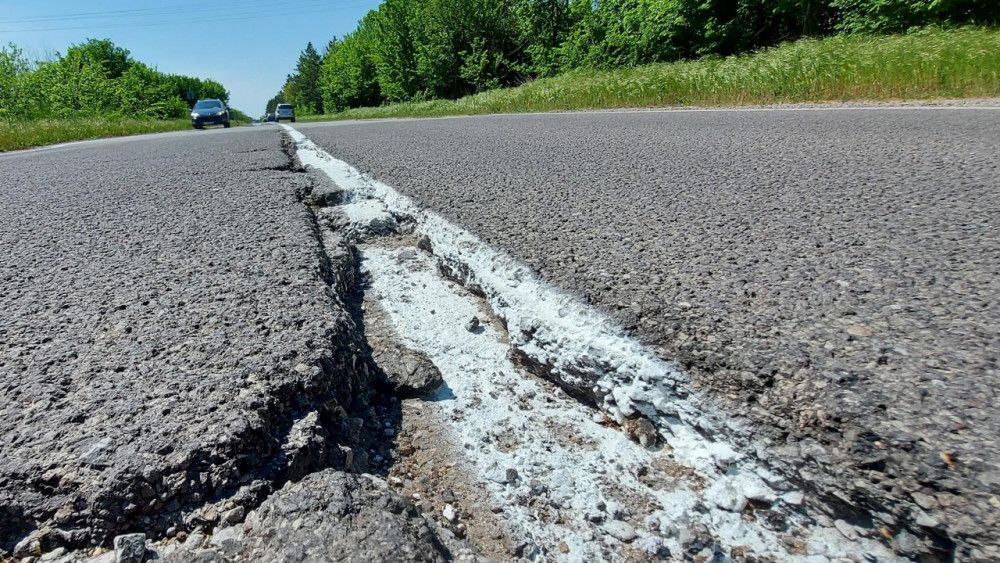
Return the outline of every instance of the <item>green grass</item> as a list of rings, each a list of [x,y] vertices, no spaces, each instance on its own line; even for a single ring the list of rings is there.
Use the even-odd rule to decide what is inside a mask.
[[[609,71],[577,70],[552,78],[540,79],[518,87],[487,92],[455,100],[440,100],[358,109],[309,119],[351,119],[463,115],[641,107],[758,105],[762,104],[833,101],[992,97],[1000,95],[1000,30],[967,28],[949,31],[930,29],[903,36],[837,36],[820,40],[805,39],[749,55],[703,59]]]
[[[8,122],[0,121],[0,151],[5,151],[59,143],[68,141],[190,129],[191,124],[189,119],[156,120],[152,119],[110,118],[78,118],[76,119],[52,119],[23,122]]]

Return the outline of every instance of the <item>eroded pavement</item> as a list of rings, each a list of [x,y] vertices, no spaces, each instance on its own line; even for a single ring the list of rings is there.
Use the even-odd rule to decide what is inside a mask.
[[[0,264],[5,315],[0,323],[4,442],[0,456],[0,555],[36,560],[128,560],[129,553],[170,560],[476,560],[643,561],[892,560],[902,557],[947,557],[919,526],[887,527],[847,501],[832,499],[777,461],[770,441],[753,439],[753,428],[727,415],[685,372],[642,345],[616,320],[539,278],[520,261],[328,154],[288,127],[246,129],[228,137],[177,135],[87,149],[1,157],[0,242],[11,258]],[[191,165],[192,154],[223,167]]]
[[[682,367],[694,388],[732,416],[725,424],[745,451],[818,494],[837,517],[890,540],[903,554],[987,560],[998,558],[998,502],[997,321],[997,230],[990,227],[997,210],[998,111],[951,106],[936,108],[823,107],[764,110],[609,112],[545,115],[515,115],[370,123],[304,124],[296,127],[323,149],[432,212],[506,252],[534,276],[567,291],[614,320],[661,359]]]
[[[7,557],[79,557],[110,548],[114,537],[139,531],[151,540],[177,540],[237,523],[280,486],[326,467],[384,474],[378,447],[388,448],[380,432],[393,407],[381,404],[362,340],[337,288],[351,286],[354,267],[350,251],[322,246],[313,216],[298,196],[310,186],[305,176],[294,171],[277,130],[247,130],[232,134],[168,135],[7,155],[0,158],[0,245],[4,254],[0,266],[0,381],[5,399],[0,409],[0,555]]]

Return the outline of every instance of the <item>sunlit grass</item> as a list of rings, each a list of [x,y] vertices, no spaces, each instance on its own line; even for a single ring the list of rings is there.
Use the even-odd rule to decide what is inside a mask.
[[[401,117],[417,117],[643,107],[748,105],[803,102],[988,97],[1000,96],[1000,31],[976,28],[949,31],[927,30],[899,37],[839,36],[819,40],[807,39],[748,55],[723,58],[709,58],[610,71],[576,70],[556,77],[537,80],[516,88],[495,90],[455,100],[439,100],[351,110],[310,119],[355,119]]]
[[[10,122],[0,121],[0,151],[6,151],[78,140],[190,129],[191,124],[189,119],[156,120],[152,119],[110,118],[81,118],[77,119],[53,119],[24,122]]]

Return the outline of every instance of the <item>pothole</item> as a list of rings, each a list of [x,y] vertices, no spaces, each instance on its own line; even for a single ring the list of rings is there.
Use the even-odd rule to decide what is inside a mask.
[[[357,243],[368,301],[387,318],[399,345],[425,355],[440,371],[444,383],[427,398],[407,401],[389,480],[446,526],[498,559],[586,561],[625,561],[689,557],[704,561],[728,557],[740,560],[786,560],[802,558],[896,559],[870,530],[832,519],[810,509],[803,494],[726,440],[725,426],[694,397],[684,375],[656,358],[599,313],[532,276],[526,267],[385,185],[364,176],[321,150],[294,129],[287,127],[301,163],[323,172],[342,190],[339,207],[320,210],[329,226]],[[384,236],[404,230],[410,237]]]

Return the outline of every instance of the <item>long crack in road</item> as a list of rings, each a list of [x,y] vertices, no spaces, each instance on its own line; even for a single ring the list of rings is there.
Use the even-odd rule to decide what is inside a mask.
[[[843,555],[866,552],[885,560],[893,555],[873,540],[848,541],[837,529],[838,523],[819,515],[802,515],[803,494],[781,478],[736,452],[704,411],[708,406],[693,401],[680,373],[652,357],[597,312],[534,278],[523,266],[433,213],[426,212],[390,187],[371,180],[321,150],[294,129],[288,128],[302,164],[326,174],[343,191],[340,198],[347,222],[331,222],[352,238],[370,241],[361,251],[362,269],[370,278],[375,302],[388,314],[402,344],[425,354],[442,372],[444,385],[430,397],[441,423],[454,427],[457,457],[475,470],[479,486],[498,500],[514,543],[525,557],[576,561],[624,559],[623,550],[634,543],[637,552],[653,558],[692,550],[708,560],[727,552],[784,559],[797,555]],[[562,393],[554,396],[515,365],[514,358],[534,367],[576,397],[589,397],[590,409]],[[377,246],[378,235],[410,230],[411,246],[392,243],[389,250]],[[485,297],[486,311],[471,294],[438,272],[449,273]],[[499,332],[492,323],[466,326],[465,319],[499,316]],[[639,444],[629,441],[627,427]]]
[[[304,125],[296,127],[323,150],[504,252],[540,279],[573,294],[611,318],[663,360],[674,363],[723,410],[740,420],[731,433],[742,449],[820,497],[834,516],[884,538],[907,557],[997,557],[1000,427],[996,406],[1000,237],[994,221],[1000,211],[998,113],[993,109],[953,108],[831,108],[791,111],[625,112]]]
[[[0,281],[0,386],[8,397],[0,412],[0,556],[42,561],[117,561],[131,553],[167,560],[408,560],[709,561],[954,559],[985,561],[1000,559],[997,377],[1000,168],[999,112],[986,109],[853,110],[580,114],[262,127],[85,143],[0,157]]]

